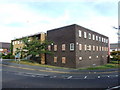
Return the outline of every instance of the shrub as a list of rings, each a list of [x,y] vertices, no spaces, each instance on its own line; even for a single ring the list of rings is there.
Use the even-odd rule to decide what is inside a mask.
[[[16,56],[12,55],[11,54],[10,59],[15,59],[15,57]]]

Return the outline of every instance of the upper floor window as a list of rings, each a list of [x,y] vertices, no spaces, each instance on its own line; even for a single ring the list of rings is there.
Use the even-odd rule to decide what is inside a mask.
[[[82,37],[82,32],[83,31],[79,30],[79,37]]]
[[[104,37],[104,42],[105,44],[106,40]]]
[[[104,42],[104,38],[102,36],[102,42]]]
[[[62,44],[62,51],[65,51],[65,44]]]
[[[14,46],[14,41],[12,43]]]
[[[84,32],[84,38],[87,38],[87,34],[88,33]]]
[[[98,36],[96,36],[96,40],[98,41]]]
[[[93,40],[95,40],[95,35],[93,33]]]
[[[91,39],[91,34],[89,32],[88,38]]]
[[[79,50],[82,50],[82,44],[79,44]]]
[[[99,41],[101,41],[101,37],[99,37]]]
[[[74,49],[74,43],[70,43],[70,50],[73,51]]]
[[[20,41],[18,41],[18,44],[20,44]]]
[[[54,51],[57,51],[57,45],[54,45]]]

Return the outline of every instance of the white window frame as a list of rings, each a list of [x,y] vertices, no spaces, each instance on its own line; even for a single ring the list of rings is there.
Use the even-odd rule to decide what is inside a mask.
[[[87,49],[87,45],[85,43],[84,48],[85,52]]]
[[[98,41],[98,36],[96,34],[96,41]]]
[[[89,39],[91,39],[91,33],[89,33],[88,36]]]
[[[93,33],[92,37],[93,35],[93,40],[95,40],[95,35]]]
[[[48,50],[51,51],[51,45],[48,45]]]
[[[79,37],[82,37],[82,32],[83,31],[79,30]]]
[[[95,51],[95,46],[93,44],[93,51]]]
[[[74,43],[70,43],[70,51],[74,51]]]
[[[82,44],[79,44],[79,50],[82,50]]]
[[[87,32],[84,32],[84,38],[87,38]]]
[[[65,64],[66,62],[66,57],[62,57],[62,63]],[[64,59],[64,63],[63,61]]]
[[[65,51],[66,47],[66,45],[64,44],[62,44],[62,51]]]
[[[99,41],[101,41],[101,37],[99,37]]]
[[[57,63],[57,57],[55,55],[54,59],[54,63]]]
[[[54,45],[54,51],[57,51],[57,45]]]

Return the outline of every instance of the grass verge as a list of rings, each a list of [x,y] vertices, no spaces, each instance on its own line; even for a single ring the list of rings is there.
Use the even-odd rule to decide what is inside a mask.
[[[104,65],[92,67],[84,68],[79,68],[76,70],[98,70],[109,69],[116,68],[120,68],[120,64],[118,64],[118,61],[112,61],[109,63]],[[49,68],[58,69],[75,69],[73,68],[68,68],[55,66],[48,65],[44,65],[31,61],[26,60],[22,60],[18,63],[21,64],[29,65],[33,66],[37,66]],[[19,62],[13,61],[9,61],[13,63],[17,63]]]

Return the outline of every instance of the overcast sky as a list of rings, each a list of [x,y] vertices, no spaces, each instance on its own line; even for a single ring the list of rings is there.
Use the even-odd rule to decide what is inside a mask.
[[[0,42],[9,42],[14,39],[17,38],[28,35],[33,34],[40,32],[45,32],[52,29],[57,28],[64,26],[73,24],[77,24],[102,34],[108,36],[110,40],[110,43],[116,43],[118,39],[117,36],[117,30],[116,30],[112,28],[113,26],[118,27],[118,1],[120,0],[0,0]]]

